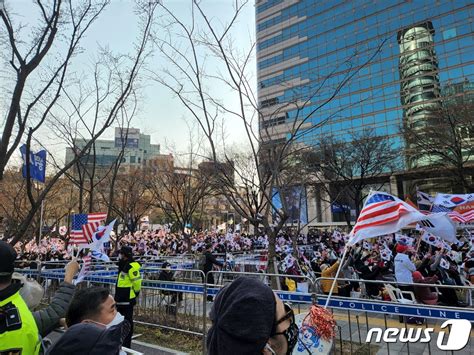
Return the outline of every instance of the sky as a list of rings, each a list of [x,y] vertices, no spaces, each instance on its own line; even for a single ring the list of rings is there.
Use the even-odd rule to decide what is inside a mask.
[[[172,95],[168,89],[153,81],[149,81],[145,84],[138,114],[131,125],[152,136],[152,143],[162,144],[162,153],[169,153],[168,147],[174,147],[179,151],[186,151],[189,144],[188,126],[195,126],[195,122],[180,102]],[[129,53],[133,50],[133,43],[139,34],[137,21],[134,12],[134,2],[130,0],[112,0],[111,4],[87,32],[87,37],[81,42],[85,52],[73,60],[77,69],[87,71],[100,46],[107,46],[115,52]],[[251,0],[245,8],[232,35],[237,46],[248,47],[255,33],[254,4]],[[34,0],[5,0],[6,5],[14,11],[16,20],[29,23],[38,17],[38,7],[33,5]],[[203,0],[203,4],[209,17],[217,23],[225,21],[234,0]],[[186,13],[190,7],[190,0],[163,0],[164,5],[170,8],[173,13],[180,15]],[[226,131],[231,133],[228,138],[231,143],[238,143],[243,133],[243,127],[230,119],[226,121]],[[159,70],[167,65],[156,55],[148,64],[149,68]],[[114,131],[111,127],[102,138],[113,138]],[[233,97],[220,92],[221,99],[232,102]],[[56,152],[59,156],[64,155],[64,147],[55,147]],[[5,116],[5,106],[0,106],[2,111],[1,116]],[[211,62],[207,64],[209,68],[218,67]],[[254,64],[251,68],[256,71]],[[161,9],[157,15],[161,15]]]

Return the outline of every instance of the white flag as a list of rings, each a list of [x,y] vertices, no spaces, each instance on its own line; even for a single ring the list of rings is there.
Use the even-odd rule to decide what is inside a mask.
[[[420,191],[417,191],[417,201],[418,207],[422,210],[429,210],[433,202],[434,198],[428,194]]]
[[[390,261],[392,257],[392,251],[389,249],[386,248],[380,251],[380,255],[383,260]]]
[[[453,243],[457,242],[456,235],[456,226],[446,213],[434,213],[429,215],[424,219],[419,222],[423,229],[449,242]]]
[[[474,193],[468,194],[440,194],[438,193],[435,197],[433,204],[443,206],[449,208],[453,208],[459,206],[468,202],[474,201]]]
[[[426,231],[425,231],[421,238],[422,238],[422,241],[430,245],[437,247],[439,247],[439,245],[441,241],[441,239],[434,235]]]
[[[96,259],[106,262],[109,262],[110,260],[108,256],[104,253],[102,251],[92,250],[91,251],[91,256]]]
[[[402,234],[396,233],[395,235],[395,239],[397,243],[400,243],[408,246],[412,246],[414,243],[415,239]]]
[[[450,265],[448,261],[443,258],[440,261],[440,267],[444,269],[449,269],[450,267]]]

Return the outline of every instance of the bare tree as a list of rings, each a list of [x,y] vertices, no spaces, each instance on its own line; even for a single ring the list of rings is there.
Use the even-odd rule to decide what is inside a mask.
[[[313,176],[316,187],[324,190],[330,199],[330,204],[342,206],[348,226],[351,227],[350,208],[354,208],[356,213],[356,219],[359,215],[361,206],[371,186],[378,189],[388,181],[388,177],[394,169],[399,168],[401,151],[392,148],[390,140],[386,137],[377,137],[373,129],[369,128],[361,131],[352,132],[349,142],[333,136],[328,136],[320,140],[314,148],[304,153],[306,168]]]
[[[113,204],[107,207],[109,208],[113,217],[119,217],[126,223],[128,228],[132,233],[136,231],[139,226],[140,219],[147,214],[153,205],[153,197],[148,188],[146,182],[147,178],[145,170],[137,168],[138,169],[132,169],[125,173],[118,174],[117,176],[110,177],[115,180],[115,190]],[[106,203],[110,201],[108,198],[108,188],[103,196]]]
[[[413,168],[439,168],[453,177],[455,192],[464,193],[472,191],[473,185],[472,175],[473,171],[474,150],[473,146],[474,138],[474,104],[467,102],[458,102],[453,99],[446,99],[443,103],[443,107],[437,111],[432,112],[428,120],[412,122],[409,126],[406,122],[402,128],[407,144],[407,164]]]
[[[10,95],[4,127],[0,144],[0,180],[2,179],[5,168],[13,153],[17,148],[28,126],[34,131],[41,127],[52,108],[58,100],[73,58],[80,50],[80,42],[92,24],[97,19],[108,4],[109,0],[97,1],[84,1],[75,6],[72,1],[55,0],[45,4],[40,0],[36,0],[35,4],[39,13],[40,24],[31,27],[21,24],[16,24],[7,6],[0,8],[0,15],[5,31],[0,40],[4,60],[9,63],[11,71],[11,86],[6,87],[4,92]],[[30,43],[25,43],[24,38],[28,29],[32,34]],[[54,66],[50,66],[48,61],[52,58],[58,63]],[[56,48],[65,41],[65,51]]]
[[[167,60],[168,66],[154,76],[155,80],[169,89],[185,107],[196,122],[207,140],[211,152],[209,158],[219,167],[219,162],[235,162],[233,173],[229,175],[225,170],[218,174],[222,191],[236,212],[255,226],[262,225],[269,238],[269,260],[274,261],[276,236],[289,217],[284,195],[281,199],[283,207],[278,210],[274,204],[273,193],[275,188],[283,187],[286,183],[298,184],[300,180],[291,180],[294,153],[298,151],[303,138],[331,120],[337,112],[326,115],[317,120],[311,120],[318,112],[336,97],[341,90],[354,76],[358,71],[378,54],[383,41],[363,63],[358,63],[355,55],[337,66],[327,75],[317,78],[309,84],[287,88],[295,93],[287,102],[278,102],[274,99],[258,101],[252,78],[255,44],[252,39],[248,48],[242,49],[234,44],[233,31],[248,1],[236,1],[227,21],[210,18],[199,1],[193,1],[190,18],[184,18],[162,5],[167,16],[161,32],[155,39],[159,52]],[[227,153],[225,139],[222,135],[222,124],[230,119],[240,123],[245,133],[243,140],[244,152],[240,157]],[[283,117],[284,124],[277,128],[284,129],[280,140],[272,140],[274,129],[271,123]],[[212,69],[206,64],[212,60]],[[222,92],[226,93],[225,99],[221,98]],[[283,195],[287,190],[281,189]],[[292,110],[292,116],[287,115]]]
[[[6,235],[5,239],[11,238],[11,243],[15,244],[24,236],[31,222],[34,218],[46,196],[61,177],[81,159],[85,156],[97,139],[115,122],[121,110],[127,108],[133,95],[140,71],[149,53],[147,46],[157,4],[152,2],[137,3],[141,29],[140,35],[135,46],[134,54],[122,55],[115,55],[109,51],[102,53],[99,76],[100,80],[95,80],[95,83],[101,83],[96,88],[98,97],[105,99],[99,102],[99,106],[93,105],[101,114],[92,116],[91,122],[83,115],[78,107],[72,104],[75,100],[69,100],[69,107],[66,100],[61,104],[57,103],[60,93],[69,91],[61,85],[57,86],[53,100],[46,104],[39,123],[28,131],[26,142],[26,164],[27,170],[26,191],[31,208],[15,233]],[[74,150],[74,157],[64,165],[57,162],[53,154],[49,155],[51,165],[55,167],[55,173],[49,176],[43,188],[36,198],[32,192],[32,184],[29,166],[29,154],[32,141],[41,146],[42,142],[34,137],[34,133],[41,127],[47,116],[52,118],[48,123],[52,133],[57,135],[58,139],[65,141]],[[80,131],[86,131],[90,137],[80,149],[75,143],[77,138],[82,136]],[[61,78],[65,78],[66,72],[65,68],[61,73]],[[90,101],[94,101],[94,96]]]
[[[212,189],[208,176],[199,169],[193,168],[192,164],[186,167],[178,168],[173,166],[163,169],[156,169],[151,168],[148,174],[149,178],[147,182],[150,190],[153,195],[153,205],[161,210],[165,215],[169,221],[173,221],[177,224],[177,228],[185,235],[188,240],[188,244],[189,250],[191,246],[189,242],[189,233],[185,233],[190,224],[192,230],[193,217],[202,205],[205,198],[211,195]]]

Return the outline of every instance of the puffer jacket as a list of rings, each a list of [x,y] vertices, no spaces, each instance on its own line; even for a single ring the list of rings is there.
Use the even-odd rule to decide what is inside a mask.
[[[40,310],[33,312],[33,315],[38,328],[39,333],[43,337],[47,335],[57,327],[60,319],[65,317],[75,290],[75,286],[66,282],[62,282],[59,286],[58,290],[55,294],[50,304],[46,307]]]
[[[121,346],[122,332],[123,330],[121,325],[112,327],[108,329],[100,327],[91,323],[81,323],[71,326],[57,342],[48,350],[46,354],[51,355],[81,355],[85,354],[92,355],[115,355],[119,354]]]

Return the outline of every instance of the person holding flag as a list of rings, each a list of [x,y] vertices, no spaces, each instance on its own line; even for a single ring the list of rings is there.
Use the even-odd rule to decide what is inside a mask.
[[[123,342],[123,346],[130,348],[131,344],[131,340],[133,333],[133,307],[135,306],[137,298],[141,289],[142,280],[141,275],[141,265],[134,260],[132,248],[128,246],[122,246],[119,252],[118,271],[119,272],[116,286],[115,299],[117,307],[117,311],[121,313],[130,324],[131,328],[129,333]]]

